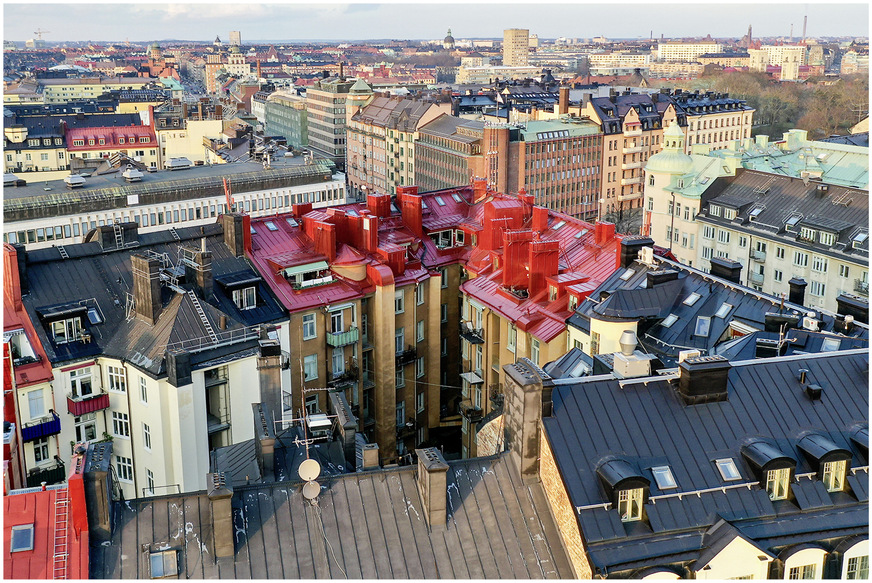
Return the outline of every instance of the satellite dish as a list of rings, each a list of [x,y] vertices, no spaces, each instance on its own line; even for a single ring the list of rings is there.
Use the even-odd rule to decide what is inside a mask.
[[[301,479],[310,482],[318,478],[321,471],[321,465],[314,459],[307,459],[302,462],[299,467],[298,472]]]
[[[313,500],[319,496],[320,490],[320,486],[317,482],[309,481],[303,487],[302,492],[304,497],[308,500]]]

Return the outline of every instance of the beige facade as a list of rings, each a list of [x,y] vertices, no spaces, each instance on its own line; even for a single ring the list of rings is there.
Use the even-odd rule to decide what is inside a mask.
[[[135,78],[117,77],[119,78],[90,78],[68,79],[43,79],[39,81],[42,91],[44,103],[66,103],[70,101],[85,100],[92,100],[111,90],[128,90],[141,89],[152,80],[139,77]]]
[[[723,44],[712,42],[689,43],[677,42],[658,43],[657,50],[658,59],[662,61],[684,61],[691,62],[696,60],[701,55],[708,53],[718,53],[723,51]]]
[[[750,61],[750,70],[765,72],[768,65],[781,67],[780,81],[794,81],[798,79],[800,66],[807,64],[807,47],[798,45],[764,45],[759,49],[749,49]]]
[[[529,50],[529,29],[504,29],[503,52],[503,65],[509,67],[526,67],[528,64]]]
[[[184,128],[176,128],[156,129],[156,135],[161,151],[160,162],[173,158],[182,157],[187,158],[193,163],[207,160],[207,153],[204,143],[204,139],[218,139],[223,129],[223,120],[199,120],[187,119]]]

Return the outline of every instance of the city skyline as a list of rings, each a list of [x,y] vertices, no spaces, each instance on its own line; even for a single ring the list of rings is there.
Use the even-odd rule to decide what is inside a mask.
[[[241,30],[243,43],[322,40],[327,41],[385,39],[431,40],[441,38],[449,27],[456,38],[501,38],[503,29],[523,26],[541,38],[573,37],[648,38],[693,37],[740,38],[751,24],[755,37],[789,37],[792,23],[794,40],[802,37],[803,19],[808,15],[808,37],[868,36],[869,8],[867,3],[770,3],[753,5],[753,14],[735,8],[750,4],[713,5],[638,3],[622,3],[620,8],[635,15],[631,21],[613,18],[615,5],[548,3],[530,15],[528,3],[503,4],[483,3],[463,5],[463,11],[446,9],[458,2],[316,4],[296,2],[245,5],[223,3],[211,4],[205,13],[200,2],[181,5],[149,3],[127,6],[104,4],[4,4],[4,39],[19,42],[32,38],[37,30],[49,31],[42,37],[49,43],[94,41],[99,42],[180,40],[210,42],[217,36],[227,42],[230,30]],[[663,10],[667,5],[683,11],[680,20]],[[553,17],[556,10],[561,11],[561,18]]]

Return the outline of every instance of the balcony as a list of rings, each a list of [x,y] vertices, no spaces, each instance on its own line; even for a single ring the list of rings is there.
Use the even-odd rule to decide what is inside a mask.
[[[57,460],[54,464],[47,466],[35,468],[28,472],[26,481],[28,489],[38,487],[44,482],[49,485],[63,482],[66,478],[66,470],[64,464]]]
[[[472,323],[461,320],[460,327],[460,336],[472,344],[484,344],[484,333],[482,328],[474,328]]]
[[[333,373],[332,379],[327,382],[328,387],[335,389],[343,389],[352,386],[354,382],[358,380],[358,372],[356,368],[351,367],[340,373]]]
[[[626,178],[622,178],[620,182],[621,186],[625,186],[633,184],[642,184],[643,180],[643,176],[638,176]]]
[[[207,412],[207,430],[209,434],[219,432],[230,428],[230,414],[229,411],[216,415]]]
[[[467,400],[459,402],[458,407],[460,414],[468,419],[469,421],[474,423],[480,421],[483,415],[482,409],[474,406],[472,402]]]
[[[623,154],[629,154],[643,152],[646,148],[645,146],[637,145],[630,145],[623,148],[622,151]]]
[[[417,352],[415,347],[409,346],[406,350],[396,353],[396,366],[404,366],[412,363],[416,360],[417,356]]]
[[[363,387],[366,388],[371,388],[375,387],[374,374],[370,371],[364,370],[362,375]]]
[[[77,417],[89,413],[105,409],[109,407],[109,395],[101,391],[83,396],[77,396],[70,394],[67,395],[68,412],[72,415]]]
[[[357,327],[353,327],[344,332],[327,332],[327,345],[334,347],[342,347],[354,344],[359,340],[359,331]]]
[[[27,423],[22,428],[22,441],[27,442],[35,440],[40,438],[58,434],[61,430],[59,417],[54,411],[50,411],[50,415]]]
[[[623,134],[626,137],[642,136],[642,131],[641,126],[636,127],[627,127]]]
[[[646,163],[642,161],[637,161],[635,162],[628,162],[621,165],[621,170],[629,170],[638,168],[642,168]]]
[[[764,278],[763,274],[753,272],[748,273],[749,278],[749,282],[753,284],[759,285],[763,285]]]
[[[854,285],[854,291],[862,295],[867,296],[869,295],[869,282],[860,279],[856,279]]]
[[[489,397],[494,409],[498,409],[502,407],[505,397],[503,390],[502,383],[497,383],[489,385]]]
[[[757,262],[761,263],[765,263],[766,259],[766,252],[760,251],[752,251],[752,259]]]

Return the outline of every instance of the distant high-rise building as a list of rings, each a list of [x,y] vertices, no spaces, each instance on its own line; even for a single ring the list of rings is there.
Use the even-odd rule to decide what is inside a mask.
[[[508,29],[504,30],[503,51],[503,65],[513,67],[524,67],[528,66],[529,39],[529,29]]]
[[[229,41],[231,45],[240,46],[241,44],[241,31],[230,31],[229,37]]]

